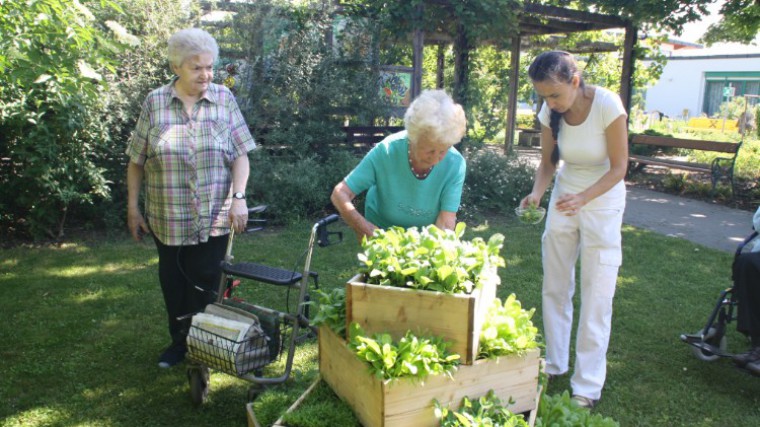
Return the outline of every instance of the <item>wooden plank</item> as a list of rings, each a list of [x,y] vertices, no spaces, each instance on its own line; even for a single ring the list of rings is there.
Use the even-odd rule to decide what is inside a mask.
[[[277,419],[271,427],[288,427],[282,423],[284,423],[283,419],[285,415],[290,413],[297,409],[309,395],[317,386],[322,379],[318,376],[301,396],[288,408],[284,414]]]
[[[709,164],[692,163],[673,160],[661,159],[637,155],[630,155],[628,160],[640,163],[670,167],[677,169],[701,172],[711,172],[711,168]]]
[[[729,153],[736,154],[740,144],[736,143],[713,141],[684,139],[660,136],[642,135],[634,135],[631,142],[632,144],[651,145],[700,150]]]
[[[253,402],[250,402],[246,404],[246,411],[247,415],[248,427],[261,427],[254,413],[253,408]]]
[[[430,376],[423,382],[411,379],[400,379],[392,381],[382,381],[369,374],[365,363],[358,359],[342,339],[326,326],[319,329],[319,359],[322,378],[332,387],[336,394],[348,404],[365,427],[428,427],[438,426],[439,422],[434,413],[433,400],[457,410],[463,397],[477,399],[492,390],[504,402],[514,401],[506,408],[515,413],[534,411],[537,406],[538,375],[540,367],[540,351],[536,349],[529,351],[523,356],[513,356],[479,360],[471,366],[461,366],[451,377],[439,375]],[[379,393],[374,395],[366,393]]]
[[[320,375],[339,397],[350,405],[356,415],[365,427],[383,426],[383,394],[381,381],[368,373],[367,366],[347,347],[346,342],[336,335],[330,328],[324,326],[319,328],[319,365]]]
[[[404,127],[394,126],[381,127],[371,126],[357,126],[353,127],[346,127],[340,128],[348,135],[380,135],[384,136],[399,132],[405,129]]]
[[[357,322],[368,334],[381,333],[388,333],[395,339],[400,339],[407,331],[424,336],[437,336],[452,343],[450,351],[460,355],[462,364],[472,364],[477,356],[481,328],[488,308],[496,298],[496,289],[498,276],[494,275],[494,281],[485,285],[482,289],[476,289],[471,295],[463,294],[448,294],[423,290],[366,284],[361,276],[356,276],[349,281],[346,292],[347,300],[347,329],[352,322]]]

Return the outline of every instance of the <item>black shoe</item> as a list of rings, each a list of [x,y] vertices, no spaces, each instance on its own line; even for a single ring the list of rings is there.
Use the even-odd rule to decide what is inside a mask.
[[[160,357],[158,365],[161,368],[169,368],[174,366],[182,362],[185,358],[187,352],[187,348],[185,343],[174,343],[164,351]]]

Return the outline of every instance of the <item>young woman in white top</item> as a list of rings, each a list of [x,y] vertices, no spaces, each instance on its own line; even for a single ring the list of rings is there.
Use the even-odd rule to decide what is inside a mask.
[[[540,54],[530,66],[528,72],[537,93],[545,102],[538,116],[542,125],[541,134],[542,159],[536,173],[532,192],[521,201],[520,206],[538,205],[556,172],[555,182],[549,203],[545,230],[542,238],[543,286],[542,308],[546,346],[546,371],[550,378],[568,372],[573,308],[572,298],[576,289],[575,266],[579,256],[582,268],[580,284],[581,299],[579,323],[575,346],[576,355],[574,371],[570,382],[574,399],[580,406],[593,407],[600,398],[606,375],[606,354],[610,337],[612,306],[618,271],[622,261],[621,230],[626,193],[623,180],[627,166],[627,114],[619,96],[606,89],[585,84],[574,58],[567,52],[551,51]]]

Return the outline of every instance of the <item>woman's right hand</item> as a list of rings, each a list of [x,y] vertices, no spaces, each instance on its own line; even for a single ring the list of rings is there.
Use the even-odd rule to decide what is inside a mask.
[[[150,233],[149,229],[142,215],[138,209],[129,209],[128,212],[128,219],[127,217],[129,231],[135,241],[139,242],[142,241],[142,237]]]
[[[533,206],[537,207],[541,205],[540,204],[541,197],[531,193],[522,199],[519,206],[522,208],[525,208],[529,206]]]

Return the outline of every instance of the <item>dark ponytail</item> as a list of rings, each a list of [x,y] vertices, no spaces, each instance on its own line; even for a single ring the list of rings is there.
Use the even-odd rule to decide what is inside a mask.
[[[580,72],[575,61],[570,53],[561,51],[549,51],[538,55],[529,67],[528,72],[530,79],[535,82],[552,81],[560,83],[571,83],[576,74],[580,79]],[[560,156],[558,144],[558,137],[560,125],[561,113],[551,110],[550,117],[550,126],[554,142],[554,147],[551,156],[551,162],[556,166],[559,160]],[[581,87],[585,86],[582,77],[579,82]]]
[[[558,111],[551,110],[550,117],[550,126],[552,134],[554,145],[551,155],[551,162],[555,167],[559,161],[560,155],[558,143],[558,136],[560,124],[560,120],[562,116]]]

